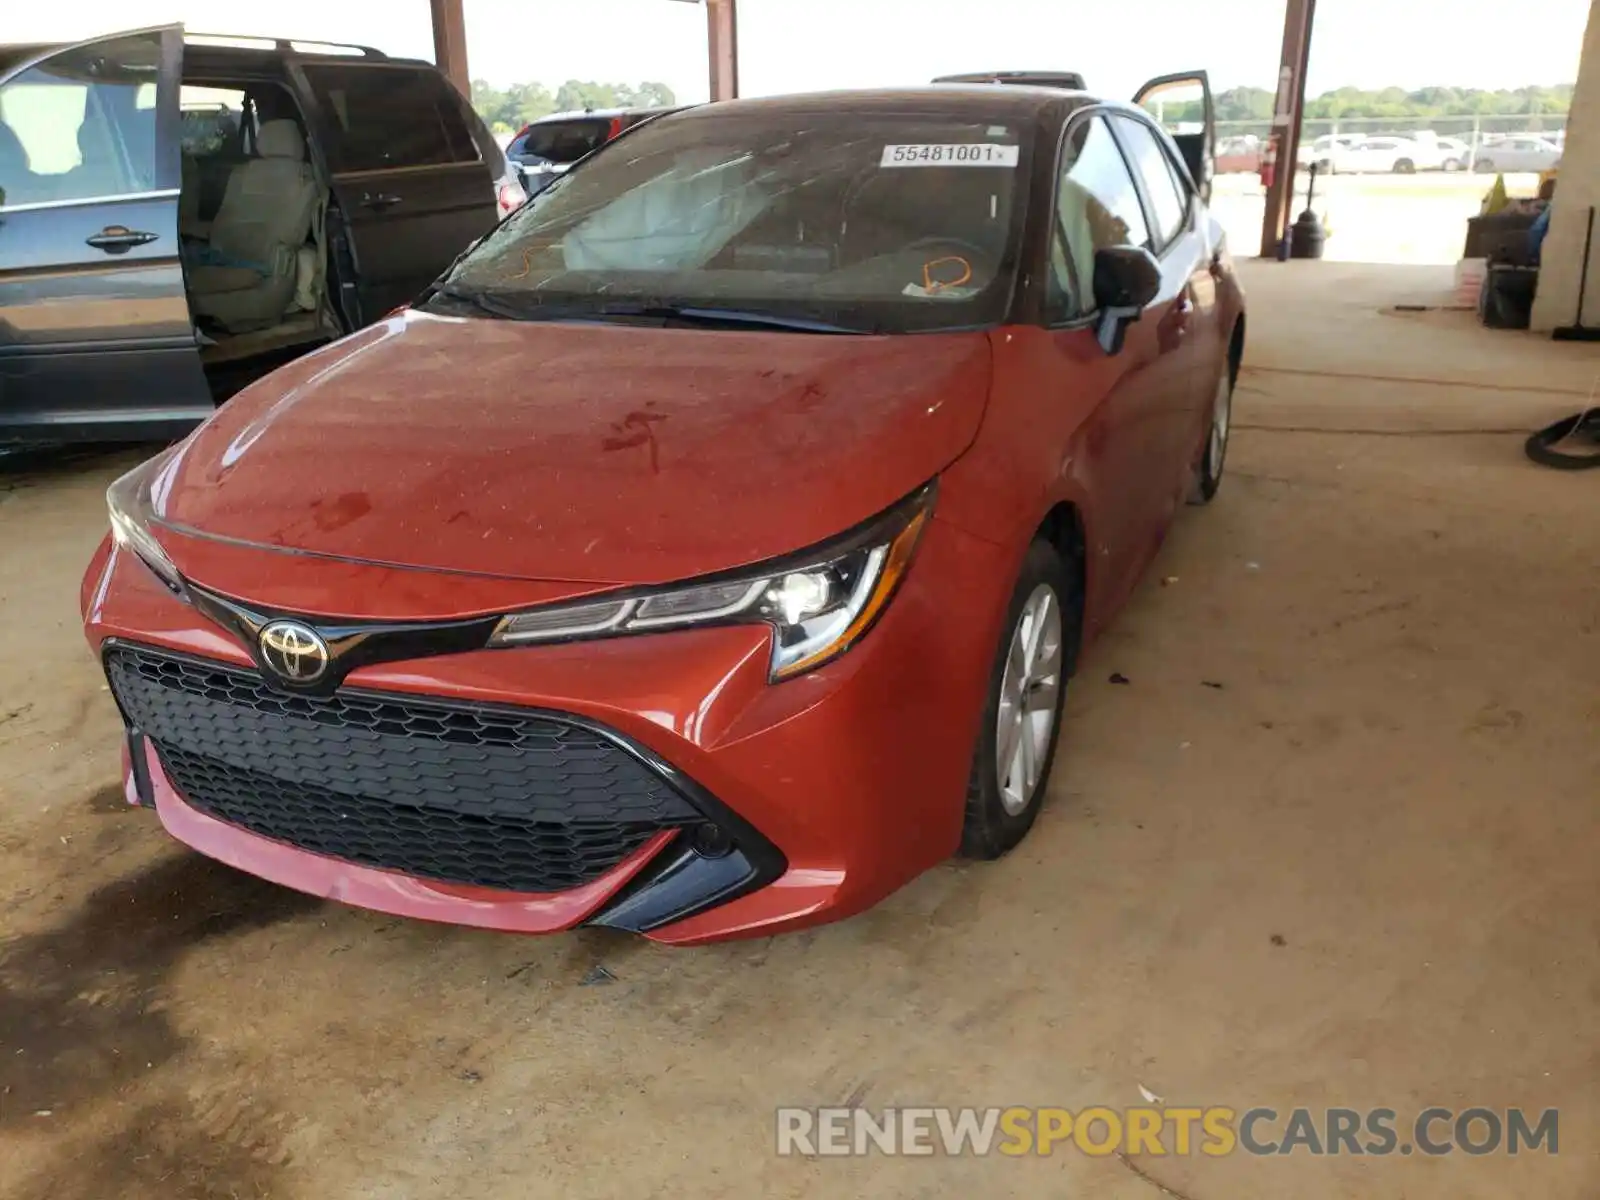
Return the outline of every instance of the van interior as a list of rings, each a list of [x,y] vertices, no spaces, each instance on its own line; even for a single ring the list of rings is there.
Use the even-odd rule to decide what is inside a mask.
[[[207,377],[219,401],[267,369],[343,332],[330,300],[326,222],[330,192],[308,155],[304,118],[288,90],[272,80],[185,79],[180,97],[181,173],[179,228],[186,290]]]

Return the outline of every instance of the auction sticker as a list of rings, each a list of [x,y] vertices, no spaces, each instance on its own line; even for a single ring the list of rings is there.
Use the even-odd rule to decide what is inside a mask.
[[[958,143],[948,144],[888,145],[884,148],[880,164],[884,168],[944,166],[1016,168],[1019,160],[1019,146],[997,143]]]

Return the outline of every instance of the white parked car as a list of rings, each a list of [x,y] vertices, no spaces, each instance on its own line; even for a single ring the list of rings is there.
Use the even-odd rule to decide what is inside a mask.
[[[1436,138],[1436,145],[1443,157],[1439,165],[1440,169],[1447,172],[1464,170],[1472,160],[1472,153],[1469,144],[1457,138]]]
[[[1349,146],[1336,148],[1331,155],[1331,169],[1337,173],[1389,173],[1410,174],[1420,170],[1436,170],[1442,168],[1446,157],[1436,141],[1423,142],[1394,136],[1367,137]]]
[[[1512,172],[1540,172],[1555,168],[1562,156],[1562,148],[1551,141],[1537,136],[1517,136],[1500,140],[1480,148],[1475,163],[1475,170],[1489,173]]]
[[[1332,155],[1335,149],[1350,146],[1361,140],[1360,135],[1338,134],[1326,134],[1318,137],[1310,143],[1301,143],[1297,157],[1301,165],[1317,164],[1319,172],[1327,172],[1330,168]]]

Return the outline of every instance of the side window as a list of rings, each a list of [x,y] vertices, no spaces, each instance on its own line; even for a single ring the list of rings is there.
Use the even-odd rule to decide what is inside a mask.
[[[1096,308],[1093,292],[1094,261],[1097,250],[1120,245],[1148,246],[1150,238],[1143,212],[1129,169],[1103,118],[1093,117],[1074,126],[1067,137],[1057,192],[1049,277],[1051,319],[1070,318],[1087,314]]]
[[[369,171],[478,161],[480,155],[461,110],[461,101],[445,79],[434,71],[400,67],[308,65],[303,69],[320,106],[329,141],[324,150],[333,173]]]
[[[182,155],[190,157],[205,157],[239,149],[246,142],[241,130],[246,121],[246,93],[241,87],[183,84],[180,90],[180,139]]]
[[[1163,159],[1174,188],[1178,195],[1183,214],[1187,218],[1195,193],[1194,188],[1185,167],[1181,165],[1175,148],[1170,149],[1164,148]]]
[[[60,53],[27,70],[0,88],[0,206],[124,195],[152,190],[156,182],[156,99],[161,53],[160,32],[108,40]]]
[[[1153,129],[1142,121],[1119,116],[1114,118],[1134,169],[1138,172],[1151,203],[1157,247],[1164,248],[1180,232],[1186,213],[1187,205],[1177,188],[1170,165]]]

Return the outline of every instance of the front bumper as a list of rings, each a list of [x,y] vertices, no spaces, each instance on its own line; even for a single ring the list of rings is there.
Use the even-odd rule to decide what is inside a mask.
[[[479,777],[445,753],[428,766],[440,788],[416,792],[388,770],[396,744],[315,735],[320,717],[304,711],[219,739],[215,730],[238,725],[240,696],[224,689],[222,710],[155,714],[116,680],[119,654],[182,663],[260,688],[260,675],[238,638],[162,588],[138,560],[112,549],[98,556],[84,587],[87,636],[105,658],[130,728],[129,795],[154,808],[171,834],[201,852],[290,887],[386,912],[503,930],[547,932],[589,923],[635,930],[663,942],[688,943],[768,933],[845,916],[869,906],[956,850],[971,753],[1010,572],[997,548],[933,521],[904,586],[871,634],[842,658],[809,675],[776,686],[767,683],[768,634],[757,626],[714,628],[608,641],[447,654],[359,667],[333,698],[503,714],[587,731],[628,755],[666,789],[658,826],[639,825],[584,871],[495,874],[393,854],[344,837],[343,822],[373,819],[371,805],[393,801],[397,821],[458,795],[470,810],[485,789]],[[219,802],[188,753],[219,759],[229,769],[294,783],[268,815]],[[542,796],[542,811],[488,813],[513,819],[567,820],[544,786],[512,775],[500,797]],[[337,802],[321,813],[312,837],[300,819],[331,792]],[[462,581],[450,579],[452,612],[460,612]],[[344,802],[353,791],[366,798],[359,814]]]

